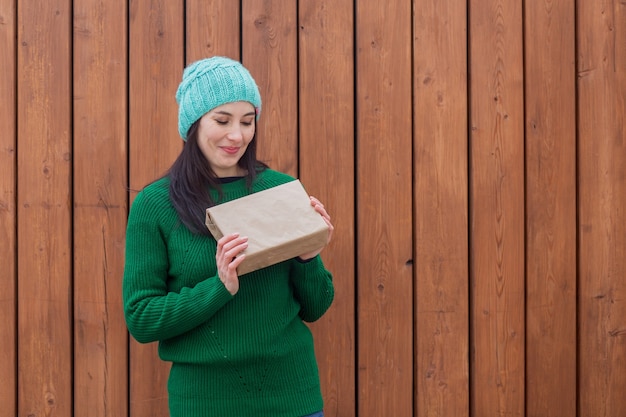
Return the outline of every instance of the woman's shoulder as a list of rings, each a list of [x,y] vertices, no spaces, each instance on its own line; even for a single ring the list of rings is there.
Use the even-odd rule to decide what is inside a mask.
[[[168,177],[163,177],[147,185],[138,192],[133,202],[133,206],[142,207],[151,207],[155,209],[162,209],[166,207],[170,207],[171,203],[169,195],[169,189],[170,181]]]

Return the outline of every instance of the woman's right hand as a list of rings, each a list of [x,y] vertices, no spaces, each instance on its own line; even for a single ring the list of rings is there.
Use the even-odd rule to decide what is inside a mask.
[[[241,254],[248,246],[248,238],[239,236],[236,232],[235,234],[224,236],[218,240],[217,245],[216,259],[218,274],[220,279],[228,291],[234,296],[239,290],[239,281],[237,272],[237,268],[245,258],[245,254]]]

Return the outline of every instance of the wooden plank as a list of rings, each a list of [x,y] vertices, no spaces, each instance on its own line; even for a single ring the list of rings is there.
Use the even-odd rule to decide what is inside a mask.
[[[312,324],[325,406],[325,416],[356,416],[355,345],[355,259],[354,246],[355,232],[354,207],[355,196],[354,181],[355,175],[354,152],[354,46],[352,41],[354,24],[353,5],[352,0],[317,0],[301,2],[298,10],[299,44],[299,101],[300,135],[299,139],[300,177],[310,194],[317,196],[324,204],[331,216],[335,231],[331,243],[321,254],[328,269],[333,273],[336,296],[331,308],[320,321]]]
[[[3,382],[3,387],[0,391],[0,402],[3,406],[0,415],[8,417],[17,415],[16,395],[17,391],[17,354],[16,350],[17,342],[16,314],[17,302],[17,287],[16,262],[17,256],[16,225],[16,137],[17,133],[16,118],[17,111],[16,106],[16,0],[0,0],[0,49],[5,58],[0,62],[0,109],[0,132],[4,132],[0,136],[0,262],[4,279],[5,289],[0,296],[0,332],[4,339],[3,353],[0,357],[0,378]]]
[[[623,389],[626,385],[626,258],[626,165],[626,9],[623,2],[588,2],[578,1],[577,6],[578,122],[579,134],[578,151],[579,207],[579,339],[578,412],[580,416],[604,417],[626,415],[626,399]]]
[[[468,198],[467,93],[467,7],[465,1],[443,2],[435,0],[419,0],[414,5],[415,42],[414,47],[414,155],[415,185],[414,200],[416,245],[415,250],[415,324],[417,331],[414,337],[416,353],[415,414],[429,416],[469,416],[469,319]]]
[[[573,2],[561,1],[548,4],[544,2],[525,2],[525,31],[526,185],[526,248],[527,253],[526,282],[526,410],[528,416],[576,416],[576,410],[576,262],[576,106],[574,70],[575,54],[575,19]]]
[[[240,2],[229,0],[187,0],[185,4],[186,30],[186,44],[185,53],[187,64],[200,59],[216,55],[229,57],[233,59],[240,59]]]
[[[242,62],[248,68],[258,84],[262,99],[262,113],[256,134],[258,157],[274,169],[298,176],[298,138],[297,55],[297,13],[296,2],[286,2],[278,0],[242,0]]]
[[[182,76],[184,66],[183,47],[184,22],[183,3],[161,0],[149,2],[130,1],[130,36],[129,65],[130,71],[129,100],[129,180],[131,191],[131,201],[137,190],[164,174],[182,149],[183,142],[179,136],[177,126],[178,109],[175,99],[175,93]],[[158,358],[157,343],[141,345],[131,338],[130,347],[130,415],[134,417],[164,417],[169,416],[166,385],[170,366]]]
[[[525,416],[524,398],[525,394],[524,355],[525,336],[524,245],[524,138],[522,22],[522,3],[500,0],[475,0],[469,2],[470,18],[470,117],[470,191],[471,303],[471,416]]]
[[[183,43],[184,25],[182,4],[161,0],[149,2],[130,1],[130,49],[129,53],[130,101],[129,115],[130,121],[130,177],[131,197],[139,189],[165,173],[180,152],[183,143],[178,134],[178,109],[175,99],[175,93],[182,76],[185,63],[183,56]]]
[[[356,9],[356,84],[357,182],[357,260],[358,282],[357,286],[358,322],[357,334],[358,398],[358,416],[363,417],[386,416],[413,416],[413,318],[412,153],[412,66],[411,57],[412,11],[410,2],[396,0],[387,2],[358,2]]]
[[[123,274],[125,228],[127,212],[127,139],[127,9],[125,1],[79,0],[73,2],[74,12],[74,133],[73,138],[74,174],[74,415],[95,417],[126,416],[128,411],[128,339],[123,313],[121,281]]]
[[[72,413],[72,367],[71,206],[71,37],[72,2],[67,0],[52,0],[45,2],[20,2],[17,6],[17,49],[18,149],[17,160],[19,169],[18,182],[17,226],[18,234],[18,350],[19,354],[18,415],[71,417]]]

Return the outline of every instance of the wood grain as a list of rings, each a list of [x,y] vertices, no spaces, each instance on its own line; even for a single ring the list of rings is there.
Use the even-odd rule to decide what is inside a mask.
[[[623,2],[577,2],[578,128],[578,167],[579,190],[578,194],[579,272],[580,287],[578,300],[579,352],[579,386],[578,409],[579,415],[604,417],[626,415],[626,398],[623,394],[626,382],[626,213],[623,209],[626,205],[626,12]]]
[[[296,2],[286,2],[278,0],[242,0],[242,62],[248,68],[258,84],[262,100],[262,110],[256,134],[258,157],[275,169],[294,176],[298,176],[298,95],[297,78],[298,74],[297,57],[297,13]]]
[[[356,9],[356,136],[357,198],[356,203],[357,227],[357,335],[358,397],[357,414],[362,417],[387,416],[413,416],[413,277],[412,152],[412,103],[411,43],[406,41],[411,38],[411,8],[409,2],[361,2]]]
[[[123,275],[125,226],[128,207],[127,186],[127,15],[125,1],[77,0],[74,4],[74,53],[73,58],[74,88],[74,128],[73,133],[74,175],[74,235],[74,415],[95,417],[122,416],[128,415],[128,337],[123,315],[121,282]]]
[[[200,59],[212,56],[226,56],[236,60],[240,60],[241,38],[240,29],[241,19],[239,2],[228,0],[186,0],[185,5],[185,15],[186,23],[185,40],[186,44],[185,51],[186,63],[190,63]]]
[[[576,415],[576,322],[576,243],[576,155],[575,34],[574,4],[570,2],[525,2],[525,78],[526,172],[526,320],[526,379],[527,399],[526,406],[528,416],[551,416]]]
[[[415,189],[413,194],[415,219],[415,326],[415,399],[416,415],[433,416],[469,416],[469,365],[468,348],[469,304],[468,197],[468,157],[467,134],[468,119],[467,50],[467,8],[465,2],[443,2],[426,0],[415,3],[414,88],[414,108],[413,113]]]
[[[177,123],[178,109],[175,99],[175,93],[182,76],[184,66],[183,7],[181,3],[162,0],[149,2],[130,1],[129,86],[129,181],[131,192],[131,203],[136,191],[165,173],[180,152],[183,142],[178,134]],[[168,417],[167,379],[169,372],[169,365],[158,358],[156,343],[141,345],[131,338],[130,345],[130,376],[129,381],[130,417]]]
[[[354,252],[355,226],[354,101],[354,45],[352,39],[354,20],[352,2],[345,0],[317,0],[300,3],[298,20],[299,34],[299,112],[300,126],[299,143],[300,177],[308,192],[320,199],[331,216],[335,230],[331,243],[322,253],[322,258],[334,277],[335,297],[332,307],[321,320],[312,324],[325,404],[324,411],[326,416],[347,417],[356,415],[355,347],[355,281]]]
[[[17,111],[18,143],[17,164],[19,171],[17,187],[18,322],[18,415],[71,417],[72,413],[72,258],[71,161],[71,2],[67,0],[53,0],[42,3],[20,2],[17,9],[17,69]]]
[[[16,71],[16,2],[11,0],[0,0],[0,49],[5,57],[0,63],[0,106],[1,110],[0,115],[0,156],[0,263],[4,277],[5,289],[0,297],[0,333],[4,339],[3,353],[0,357],[0,377],[3,382],[3,388],[0,392],[0,403],[4,405],[0,411],[0,416],[9,417],[17,415],[17,325],[17,231],[16,208],[17,170],[16,159],[17,131],[16,120],[17,116],[16,85],[17,76]]]
[[[522,12],[521,4],[497,0],[469,2],[470,18],[469,69],[470,75],[470,206],[471,290],[471,416],[524,416],[525,384],[525,302],[524,279],[525,270],[524,227],[524,123]]]

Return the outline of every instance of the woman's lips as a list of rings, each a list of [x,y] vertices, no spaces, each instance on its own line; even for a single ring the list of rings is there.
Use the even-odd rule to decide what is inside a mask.
[[[230,154],[235,154],[239,151],[239,147],[222,147],[222,150],[227,153]]]

